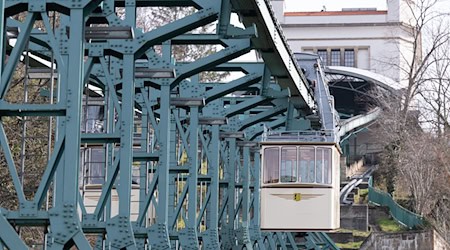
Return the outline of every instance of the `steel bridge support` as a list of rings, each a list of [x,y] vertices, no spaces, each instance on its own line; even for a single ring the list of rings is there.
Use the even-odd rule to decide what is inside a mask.
[[[311,99],[306,90],[301,72],[278,62],[234,63],[230,61],[252,50],[262,51],[264,44],[274,45],[260,40],[258,32],[274,25],[265,23],[268,19],[267,4],[260,1],[196,0],[155,1],[151,0],[81,0],[73,1],[39,0],[1,0],[0,21],[1,82],[0,87],[0,143],[5,162],[1,167],[10,180],[16,202],[0,209],[0,249],[28,249],[31,243],[26,242],[22,229],[32,227],[38,232],[35,237],[45,249],[69,249],[74,246],[80,249],[234,249],[253,249],[298,248],[291,233],[262,233],[259,228],[260,158],[257,141],[264,127],[273,129],[286,126],[286,115],[294,125],[294,120],[311,112]],[[42,175],[30,193],[18,170],[22,167],[26,170],[37,164],[27,160],[22,163],[17,159],[10,120],[35,119],[49,116],[53,122],[48,125],[51,135],[46,143],[51,144],[48,160],[42,164]],[[136,16],[138,8],[159,6],[174,7],[191,7],[196,10],[189,15],[146,32],[137,27]],[[172,56],[175,45],[219,45],[224,48],[203,56],[195,61],[176,62]],[[31,93],[43,98],[41,102],[30,103],[13,98],[15,88],[24,84],[20,78],[56,81],[51,90],[43,86]],[[204,82],[201,74],[209,71],[242,72],[243,76],[220,82]],[[265,16],[255,24],[250,22],[248,7],[262,3]],[[246,20],[246,28],[235,27],[229,23],[233,9]],[[202,35],[191,31],[217,21],[217,29]],[[291,102],[291,93],[296,93],[295,98],[305,99],[301,105]],[[23,72],[17,69],[22,63],[32,70]],[[278,82],[283,71],[293,75]],[[282,62],[292,62],[285,52]],[[123,10],[124,16],[117,15],[116,10]],[[30,75],[34,71],[39,71],[38,77]],[[45,97],[45,91],[56,94]],[[264,58],[271,50],[265,49]],[[294,78],[294,84],[286,84]]]

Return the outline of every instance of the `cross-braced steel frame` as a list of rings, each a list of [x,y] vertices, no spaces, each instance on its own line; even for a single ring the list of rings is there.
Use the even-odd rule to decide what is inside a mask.
[[[17,207],[0,210],[0,249],[28,249],[24,236],[26,227],[40,228],[43,234],[42,243],[46,249],[68,249],[74,245],[79,249],[167,249],[171,248],[194,249],[259,249],[327,247],[329,243],[316,235],[310,235],[305,244],[296,243],[295,234],[280,232],[268,233],[259,231],[259,205],[260,159],[257,138],[267,128],[305,128],[309,123],[300,118],[311,113],[313,101],[291,55],[279,51],[289,52],[275,22],[267,23],[268,1],[193,0],[2,0],[0,39],[1,62],[0,107],[0,143],[17,202]],[[15,119],[51,118],[47,128],[50,132],[48,158],[41,177],[31,195],[24,193],[22,174],[33,163],[16,160],[3,123],[7,117]],[[39,79],[51,79],[50,97],[39,103],[12,102],[7,98],[16,69],[20,61],[33,69]],[[137,8],[148,6],[178,6],[195,8],[192,14],[147,32],[136,27]],[[194,61],[177,62],[172,58],[174,45],[218,44],[223,49]],[[241,77],[230,81],[203,82],[201,73],[208,71],[235,71],[243,73]],[[99,183],[94,183],[86,158],[94,148],[100,153]],[[265,60],[258,63],[234,63],[229,61],[255,49]],[[93,131],[86,127],[90,105],[101,109],[102,117],[94,119]],[[247,28],[239,28],[229,24],[232,11],[238,13]],[[217,29],[207,34],[198,34],[194,29],[217,22]],[[121,17],[116,14],[117,8],[123,8],[125,15]],[[25,79],[31,79],[32,70],[25,71]],[[45,95],[43,86],[39,94]]]

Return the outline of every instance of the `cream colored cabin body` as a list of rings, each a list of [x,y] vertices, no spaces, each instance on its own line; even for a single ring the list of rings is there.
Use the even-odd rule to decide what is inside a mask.
[[[261,202],[261,230],[272,231],[327,231],[339,228],[340,214],[339,194],[340,182],[340,152],[337,146],[332,143],[275,142],[274,142],[262,142],[262,154]]]

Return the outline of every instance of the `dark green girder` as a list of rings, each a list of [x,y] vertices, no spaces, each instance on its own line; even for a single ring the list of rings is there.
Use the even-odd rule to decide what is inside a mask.
[[[293,233],[262,233],[259,229],[259,200],[260,162],[259,149],[246,141],[257,141],[265,126],[272,129],[306,125],[301,118],[313,111],[314,103],[304,77],[297,67],[270,9],[269,1],[259,0],[27,0],[2,0],[0,35],[1,64],[0,105],[0,144],[17,201],[16,209],[0,209],[0,249],[26,249],[30,247],[18,232],[27,227],[40,228],[43,233],[42,242],[46,249],[68,249],[74,245],[79,249],[164,249],[181,247],[185,249],[231,249],[244,247],[248,249],[303,248],[307,245],[296,244]],[[49,119],[49,150],[47,163],[32,195],[25,192],[20,174],[31,166],[17,160],[5,132],[6,119],[35,119],[41,117]],[[39,103],[7,101],[19,61],[27,65],[23,85],[30,81],[33,70],[41,80],[51,78],[52,88],[41,87],[40,93],[47,101]],[[192,7],[196,9],[192,14],[147,32],[136,27],[136,12],[139,7]],[[103,149],[103,174],[102,185],[85,186],[80,149]],[[175,45],[215,44],[224,48],[194,61],[176,62],[171,55]],[[89,105],[103,109],[102,130],[90,134],[83,127]],[[202,82],[200,74],[208,71],[242,72],[243,77],[219,82]],[[247,63],[230,61],[253,50],[262,57],[260,62]],[[192,30],[216,22],[216,30],[207,34],[197,34]],[[237,14],[246,28],[239,28],[229,23],[233,12]],[[316,236],[317,247],[330,247],[326,240]],[[125,16],[122,20],[116,14],[116,8],[124,8]],[[54,25],[56,15],[60,24]]]

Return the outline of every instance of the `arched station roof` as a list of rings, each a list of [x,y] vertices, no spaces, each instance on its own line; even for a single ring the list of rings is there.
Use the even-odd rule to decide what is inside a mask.
[[[325,73],[329,75],[333,75],[337,74],[357,78],[369,82],[373,83],[382,88],[388,90],[395,92],[400,90],[406,87],[390,78],[370,71],[358,68],[341,66],[326,66],[325,69]]]
[[[370,94],[365,93],[368,89],[367,87],[372,88],[375,86],[381,90],[387,91],[393,95],[399,95],[401,91],[406,86],[403,86],[398,82],[388,77],[366,70],[352,67],[336,66],[327,66],[324,70],[329,79],[330,88],[341,91],[339,92],[335,92],[334,97],[337,103],[340,103],[341,112],[343,111],[342,107],[349,104],[348,100],[349,96],[354,96],[349,93],[353,93],[358,96],[352,104],[355,107],[346,107],[344,111],[353,111],[351,112],[344,112],[349,118],[341,117],[339,134],[342,138],[348,133],[357,129],[367,126],[372,123],[377,119],[381,112],[380,108],[369,107],[372,98]],[[366,112],[361,112],[361,107],[357,107],[359,103],[363,103],[368,106],[362,108]],[[340,81],[344,82],[347,81],[347,85],[337,83]],[[356,99],[364,99],[362,100],[356,101]]]

